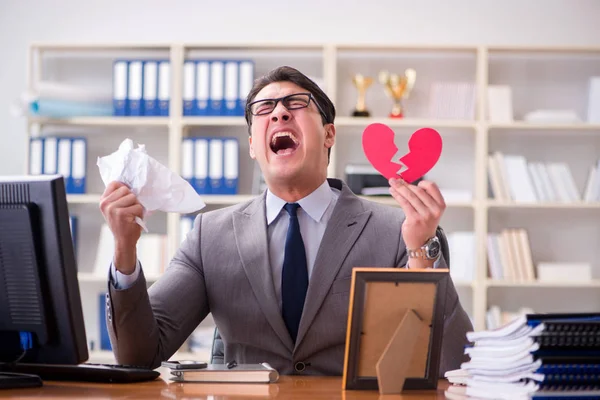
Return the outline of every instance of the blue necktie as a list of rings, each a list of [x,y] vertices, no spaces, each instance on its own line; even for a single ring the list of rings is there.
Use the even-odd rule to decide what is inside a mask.
[[[295,343],[302,313],[308,285],[308,275],[305,249],[300,230],[297,214],[297,210],[300,206],[296,203],[287,203],[284,207],[289,215],[289,225],[286,238],[281,287],[282,299],[282,312],[284,321],[293,340]]]

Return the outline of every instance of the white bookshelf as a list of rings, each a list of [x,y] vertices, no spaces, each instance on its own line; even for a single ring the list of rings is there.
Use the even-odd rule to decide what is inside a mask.
[[[249,200],[255,197],[255,195],[203,195],[202,199],[206,205],[232,205]],[[98,205],[102,195],[100,194],[74,194],[70,195],[67,195],[67,201],[72,204],[87,204]]]
[[[476,246],[474,280],[469,282],[456,281],[459,294],[477,329],[484,329],[486,309],[494,303],[515,310],[515,298],[525,306],[542,304],[540,311],[552,311],[553,299],[560,298],[564,310],[595,309],[600,308],[600,295],[595,294],[600,276],[600,224],[590,222],[599,218],[600,202],[546,203],[520,203],[489,198],[487,155],[495,151],[522,153],[533,159],[548,161],[558,158],[573,166],[579,190],[583,190],[585,167],[600,155],[600,124],[576,123],[535,123],[522,121],[523,115],[537,108],[573,108],[584,118],[586,95],[584,81],[592,75],[600,75],[600,48],[559,48],[479,46],[396,45],[315,43],[298,44],[222,43],[114,43],[86,44],[35,43],[30,46],[28,88],[43,77],[66,81],[88,79],[111,84],[112,60],[118,57],[128,58],[159,57],[171,59],[170,117],[81,117],[61,119],[29,118],[27,144],[31,135],[50,132],[76,132],[88,138],[88,195],[68,195],[69,206],[84,225],[78,252],[95,254],[101,217],[98,205],[103,188],[95,162],[97,157],[111,153],[125,137],[132,137],[135,143],[145,143],[149,154],[177,173],[180,169],[180,145],[183,137],[201,135],[233,135],[240,139],[240,194],[233,196],[203,196],[208,210],[231,205],[251,199],[252,162],[248,156],[247,129],[244,117],[190,117],[182,115],[182,72],[184,59],[201,57],[250,58],[256,62],[255,75],[259,76],[280,65],[292,65],[323,83],[323,88],[336,105],[337,144],[332,148],[328,176],[345,179],[344,168],[347,163],[367,163],[360,142],[361,132],[369,123],[382,122],[395,129],[397,142],[403,145],[416,129],[427,126],[439,130],[445,143],[439,163],[427,176],[444,189],[469,191],[473,197],[466,201],[450,201],[441,223],[447,233],[467,230],[475,232]],[[486,234],[502,229],[524,227],[529,231],[534,261],[568,261],[575,247],[577,259],[592,262],[595,281],[580,284],[527,282],[523,283],[499,282],[488,279]],[[446,119],[432,118],[429,110],[430,86],[439,81],[466,81],[474,85],[476,102],[471,118]],[[417,69],[417,79],[413,92],[405,102],[406,114],[404,119],[391,119],[387,116],[392,104],[377,80],[379,70],[404,71],[408,66]],[[487,87],[492,84],[509,84],[513,89],[513,122],[487,121]],[[373,115],[369,118],[351,117],[357,94],[350,77],[357,72],[372,76],[375,81],[367,93],[366,104]],[[173,254],[180,242],[178,214],[159,217],[156,226],[169,238],[169,254]],[[81,285],[97,285],[103,291],[102,282],[79,255]],[[88,303],[85,314],[90,339],[97,340],[97,308]],[[372,201],[397,207],[392,198],[372,197]],[[87,288],[82,297],[97,293]],[[570,153],[571,144],[579,150]],[[549,298],[548,305],[542,301],[544,296]]]
[[[531,202],[533,203],[515,202],[489,201],[487,204],[488,208],[507,209],[570,209],[574,210],[581,209],[600,209],[600,202],[575,202],[571,203],[551,202]]]
[[[194,127],[217,126],[246,126],[246,120],[242,117],[182,117],[182,125],[185,127]]]
[[[506,288],[565,288],[569,289],[586,288],[600,288],[600,280],[594,280],[586,282],[545,282],[541,281],[521,282],[516,282],[493,280],[488,280],[484,283],[487,287]]]
[[[168,118],[158,117],[87,117],[65,118],[49,118],[33,117],[29,119],[30,124],[47,125],[59,125],[82,126],[115,127],[155,127],[167,127],[169,123]]]
[[[71,204],[99,204],[101,196],[101,194],[68,194],[67,197],[67,201]]]
[[[414,119],[408,118],[404,119],[382,118],[375,118],[371,117],[367,118],[355,117],[346,117],[342,116],[337,118],[335,123],[337,127],[357,127],[362,128],[371,123],[382,123],[394,128],[403,127],[419,129],[418,128],[426,126],[434,128],[467,128],[474,129],[476,126],[476,122],[472,121],[450,121],[426,119]]]
[[[398,203],[390,196],[369,196],[359,195],[361,198],[372,201],[378,203],[387,205],[395,207],[399,207]],[[476,203],[472,202],[461,202],[457,201],[455,202],[446,202],[447,208],[474,208]]]
[[[553,131],[557,130],[564,131],[570,131],[574,130],[581,131],[596,131],[596,135],[600,130],[600,124],[596,124],[583,122],[579,123],[541,123],[518,121],[507,123],[486,123],[488,129],[507,130],[536,130],[543,131],[544,135],[548,133],[547,131]]]

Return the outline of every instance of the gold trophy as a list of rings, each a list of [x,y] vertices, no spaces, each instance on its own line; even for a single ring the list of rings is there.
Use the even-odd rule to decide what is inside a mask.
[[[365,100],[366,92],[369,87],[373,82],[373,78],[364,76],[360,74],[354,75],[352,80],[354,85],[357,89],[358,93],[358,97],[355,110],[353,111],[352,116],[357,117],[370,117],[370,112],[366,109]]]
[[[405,70],[403,77],[398,74],[392,74],[387,71],[381,71],[379,75],[379,82],[385,86],[385,90],[388,96],[392,98],[394,103],[391,111],[389,115],[390,118],[403,118],[404,112],[402,104],[402,100],[407,98],[412,90],[416,79],[416,70],[409,68]]]

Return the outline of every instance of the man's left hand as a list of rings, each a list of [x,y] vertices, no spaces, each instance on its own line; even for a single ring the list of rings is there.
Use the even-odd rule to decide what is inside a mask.
[[[425,244],[431,237],[435,236],[438,225],[446,206],[445,202],[441,193],[436,184],[430,181],[424,180],[417,185],[409,184],[401,179],[390,179],[390,192],[404,212],[406,217],[402,229],[402,235],[407,248],[414,250],[419,248]]]

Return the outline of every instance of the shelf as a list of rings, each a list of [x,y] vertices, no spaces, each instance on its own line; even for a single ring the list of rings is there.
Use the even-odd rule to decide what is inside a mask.
[[[81,283],[107,283],[108,275],[99,275],[94,273],[90,273],[80,272],[78,275],[78,281]],[[146,282],[153,282],[159,279],[160,275],[145,275]]]
[[[600,209],[600,202],[581,202],[571,203],[549,202],[517,203],[515,202],[501,202],[492,200],[487,203],[488,208],[496,208],[500,209],[504,208],[509,209],[575,209]]]
[[[118,51],[127,50],[167,50],[172,47],[172,44],[168,42],[160,43],[100,43],[87,43],[83,44],[79,43],[67,43],[35,42],[31,44],[31,48],[46,51],[85,51],[120,50]]]
[[[453,281],[454,286],[458,288],[471,288],[475,286],[475,282],[471,281],[467,281],[455,280],[457,281]]]
[[[389,196],[369,196],[359,195],[358,197],[381,204],[399,207],[399,205],[393,197]],[[446,205],[447,208],[473,208],[476,204],[473,202],[447,202]]]
[[[67,195],[67,202],[71,204],[99,204],[101,196],[101,194],[69,194],[71,195]]]
[[[594,280],[586,282],[542,282],[538,281],[520,282],[515,282],[492,280],[486,280],[486,287],[513,288],[600,288],[600,280]]]
[[[365,127],[370,124],[375,123],[382,123],[391,127],[400,127],[419,128],[423,127],[440,128],[467,128],[474,129],[477,124],[475,121],[427,119],[404,119],[382,118],[368,117],[370,118],[352,117],[337,117],[335,123],[335,125],[339,127]]]
[[[211,117],[208,116],[204,117],[182,117],[182,125],[186,127],[201,126],[246,126],[246,122],[244,117]]]
[[[45,125],[68,125],[91,126],[168,126],[171,119],[167,117],[117,117],[108,116],[104,117],[78,117],[62,118],[28,117],[29,122]],[[444,128],[463,128],[476,129],[477,121],[428,119],[399,119],[385,118],[338,117],[335,121],[335,126],[346,127],[361,127],[373,123],[382,123],[392,127],[421,127]],[[553,124],[547,123],[531,123],[519,121],[510,123],[487,123],[488,129],[533,130],[567,130],[600,131],[600,124],[578,123]],[[190,116],[181,118],[183,126],[191,127],[196,126],[246,126],[245,118],[241,116],[224,117],[214,116],[198,117]]]
[[[181,44],[186,50],[207,49],[213,49],[220,50],[225,48],[229,50],[233,50],[237,51],[242,50],[279,50],[283,51],[290,50],[321,50],[325,47],[323,43],[313,42],[298,43],[280,42],[282,43],[270,42],[255,43],[247,42],[234,42],[230,43],[225,46],[219,43],[213,42],[189,42]]]
[[[200,195],[205,204],[210,205],[232,205],[251,200],[258,195]],[[101,195],[99,194],[83,194],[81,195],[67,195],[67,201],[71,204],[99,204]],[[399,206],[395,199],[390,196],[361,196],[360,197],[367,200],[382,204],[393,206]],[[473,202],[447,202],[446,205],[449,208],[472,208],[476,204]],[[600,208],[600,203],[595,206]]]
[[[492,45],[487,47],[489,52],[525,52],[530,53],[549,52],[572,53],[584,52],[587,53],[600,52],[600,47],[588,46],[555,46],[539,45],[535,46],[523,45],[512,45],[508,46],[504,45]]]
[[[207,205],[233,205],[253,199],[257,195],[199,195]],[[99,204],[101,196],[101,194],[73,194],[71,195],[67,195],[67,201],[71,204]]]
[[[67,125],[90,126],[154,126],[167,127],[170,121],[170,117],[108,117],[82,117],[60,118],[48,118],[32,117],[28,118],[29,122],[32,123],[44,125]]]
[[[351,50],[358,51],[390,51],[394,52],[405,51],[417,51],[421,52],[440,51],[454,51],[461,52],[468,51],[477,52],[477,46],[467,45],[456,45],[452,44],[448,45],[444,44],[425,44],[421,45],[411,44],[390,44],[368,43],[361,43],[359,44],[336,44],[336,48],[340,51],[347,51]]]
[[[600,131],[600,124],[592,124],[583,122],[579,123],[537,123],[521,121],[514,121],[516,122],[504,123],[487,123],[488,129],[508,129],[515,130],[519,129],[526,130],[581,130]]]
[[[339,127],[362,127],[375,122],[383,123],[391,127],[426,127],[449,128],[475,128],[476,124],[474,121],[415,119],[370,118],[350,117],[337,117],[334,124]],[[191,127],[194,126],[246,126],[246,122],[244,117],[183,117],[182,122],[183,126]]]

